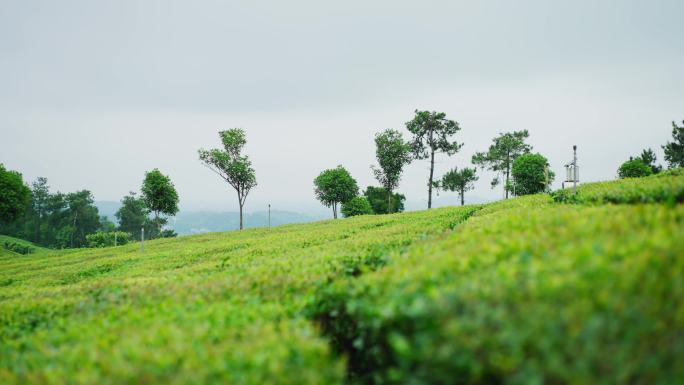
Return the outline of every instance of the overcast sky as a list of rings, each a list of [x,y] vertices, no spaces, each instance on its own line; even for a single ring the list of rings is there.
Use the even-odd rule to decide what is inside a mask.
[[[242,126],[248,136],[247,152],[253,161],[259,184],[247,199],[247,211],[260,211],[269,201],[278,209],[305,211],[316,209],[312,181],[321,170],[343,164],[363,187],[375,183],[369,166],[375,162],[373,134],[390,127],[403,131],[415,108],[443,111],[463,127],[457,138],[466,144],[457,156],[437,159],[437,176],[454,166],[469,166],[473,152],[485,150],[497,133],[527,128],[534,150],[547,156],[560,182],[564,164],[572,158],[571,145],[578,144],[582,181],[613,179],[620,162],[650,146],[662,161],[662,145],[671,137],[671,121],[684,119],[684,1],[336,1],[22,1],[0,0],[0,161],[30,181],[45,175],[53,189],[67,192],[86,188],[99,200],[118,200],[129,191],[139,189],[145,171],[156,167],[171,177],[179,192],[182,209],[237,210],[236,193],[198,161],[197,148],[219,146],[218,130]],[[400,189],[414,205],[425,205],[428,161],[416,161],[406,169]],[[471,198],[497,199],[502,191],[488,187],[494,174],[484,171]],[[440,203],[456,203],[456,194],[441,194]]]

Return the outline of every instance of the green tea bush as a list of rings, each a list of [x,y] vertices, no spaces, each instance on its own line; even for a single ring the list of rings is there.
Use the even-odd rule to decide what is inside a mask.
[[[114,246],[116,238],[116,245],[125,245],[130,241],[131,237],[129,233],[121,231],[109,232],[98,231],[98,232],[91,234],[86,235],[86,240],[88,244],[88,247],[93,248]]]
[[[35,248],[23,243],[14,242],[10,241],[7,241],[3,242],[3,248],[12,252],[13,252],[24,255],[33,253],[35,250]]]
[[[342,220],[146,241],[143,255],[138,244],[128,244],[120,247],[52,252],[38,251],[30,258],[0,257],[0,384],[123,384],[146,383],[183,384],[342,384],[345,377],[343,360],[332,354],[327,341],[303,312],[307,299],[320,287],[338,280],[352,280],[380,271],[402,258],[409,245],[444,235],[478,210],[479,205],[390,215],[354,217]]]
[[[684,203],[684,175],[680,169],[666,171],[658,174],[642,178],[631,178],[615,181],[583,184],[577,188],[577,195],[570,189],[555,191],[553,195],[555,201],[563,203],[598,204],[604,204],[608,203],[619,204],[652,203]]]
[[[308,306],[308,315],[318,322],[337,353],[346,356],[350,383],[467,384],[514,384],[549,383],[603,384],[626,383],[671,384],[684,377],[684,362],[679,358],[684,348],[684,286],[680,284],[684,269],[684,206],[615,206],[609,207],[531,206],[475,216],[445,240],[418,244],[409,249],[404,258],[375,273],[321,287]]]
[[[346,217],[350,217],[360,215],[369,215],[374,213],[372,208],[368,200],[365,196],[358,196],[353,198],[349,201],[342,204],[341,209],[341,213]]]

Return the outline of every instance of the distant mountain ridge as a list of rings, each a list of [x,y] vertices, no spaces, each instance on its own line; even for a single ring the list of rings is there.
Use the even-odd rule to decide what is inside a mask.
[[[209,232],[215,232],[235,230],[239,228],[239,212],[226,212],[203,210],[205,211],[180,211],[176,216],[169,219],[168,226],[180,235],[195,234]],[[288,211],[271,210],[271,226],[276,226],[285,224],[302,223],[315,221],[329,218],[319,214],[300,213]],[[268,211],[258,211],[260,212],[244,213],[244,220],[245,228],[264,227],[268,226]],[[119,202],[107,201],[96,201],[95,204],[98,208],[99,216],[108,216],[108,219],[116,223],[115,213],[121,206]]]

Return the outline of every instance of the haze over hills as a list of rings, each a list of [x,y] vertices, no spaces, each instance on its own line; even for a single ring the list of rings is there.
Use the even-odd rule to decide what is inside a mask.
[[[184,235],[235,230],[239,228],[239,212],[202,210],[200,211],[180,211],[176,216],[169,219],[168,227],[180,235]],[[287,224],[311,222],[328,218],[327,212],[312,212],[302,213],[279,210],[271,210],[271,225],[275,226]],[[268,211],[256,211],[244,213],[245,228],[268,227]],[[95,201],[100,216],[106,216],[110,220],[116,223],[115,213],[120,208],[120,203],[111,201]]]
[[[184,235],[235,230],[239,229],[239,213],[235,211],[227,211],[206,209],[194,210],[181,210],[176,216],[169,219],[168,226],[180,235]],[[288,224],[312,222],[321,220],[332,219],[331,210],[323,206],[317,207],[305,207],[301,212],[286,210],[271,210],[271,226],[275,226]],[[244,220],[246,228],[268,227],[268,211],[261,210],[251,212],[245,211]],[[105,216],[111,221],[117,223],[115,215],[121,204],[114,201],[95,201],[100,216]],[[445,194],[433,197],[433,207],[455,206],[459,204],[456,198],[450,195]],[[405,203],[405,211],[413,211],[425,209],[426,203],[422,200],[412,200]],[[466,204],[472,204],[485,203],[491,200],[475,196],[470,197],[466,196]]]

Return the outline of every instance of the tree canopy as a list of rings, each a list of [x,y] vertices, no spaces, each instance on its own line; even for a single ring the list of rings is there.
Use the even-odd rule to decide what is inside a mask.
[[[673,127],[672,132],[673,142],[667,142],[663,147],[665,154],[665,158],[670,168],[679,167],[684,167],[684,119],[682,122],[682,126],[678,126],[673,120],[672,125]]]
[[[155,225],[148,219],[149,211],[143,199],[136,196],[136,192],[130,192],[129,195],[122,198],[120,207],[115,214],[119,224],[119,229],[130,234],[136,240],[140,240],[141,230],[144,226],[146,234],[151,234]]]
[[[434,166],[436,153],[444,153],[448,155],[452,155],[459,151],[462,145],[451,138],[461,129],[457,122],[446,118],[446,114],[442,112],[415,110],[415,115],[413,119],[406,123],[406,128],[413,136],[409,142],[415,159],[425,159],[429,157],[430,161],[430,169],[428,181],[428,210],[432,205],[432,190],[434,186]]]
[[[652,174],[652,169],[647,165],[639,158],[630,158],[630,159],[621,165],[618,170],[618,174],[619,178],[634,178],[647,176]]]
[[[224,131],[220,131],[219,134],[223,145],[223,149],[213,149],[209,150],[201,149],[198,152],[200,160],[211,170],[218,175],[226,182],[235,189],[238,199],[240,214],[240,230],[243,230],[243,208],[247,197],[249,193],[257,184],[255,172],[247,155],[242,155],[242,150],[247,142],[244,130],[239,128],[233,128]]]
[[[510,171],[513,162],[518,156],[528,153],[532,150],[532,146],[524,142],[530,136],[527,130],[504,133],[500,133],[499,136],[495,137],[487,152],[479,152],[473,155],[472,159],[472,163],[479,167],[499,173],[503,173],[504,179],[505,199],[509,197],[507,186],[509,185]],[[496,187],[501,181],[498,175],[491,182],[492,188]]]
[[[333,211],[333,217],[337,219],[337,206],[341,203],[346,203],[358,195],[358,186],[356,181],[345,168],[340,165],[333,169],[328,169],[323,171],[315,178],[314,182],[315,194],[318,200],[327,207],[332,207]]]
[[[515,195],[525,195],[534,194],[547,191],[555,176],[555,175],[549,168],[549,162],[543,155],[528,153],[519,156],[513,162],[512,169],[512,173],[514,181],[514,189]]]
[[[347,202],[343,203],[341,207],[341,213],[346,217],[361,215],[366,215],[373,214],[373,210],[369,202],[365,196],[358,196],[353,198]]]
[[[393,193],[389,203],[387,197],[388,191],[383,187],[368,186],[363,193],[368,200],[375,214],[383,214],[400,212],[404,211],[404,202],[406,198],[403,194]],[[391,204],[391,209],[388,210],[388,203]]]
[[[25,211],[31,197],[29,188],[24,184],[22,174],[16,171],[8,170],[0,162],[0,223],[11,223],[18,219]]]
[[[147,208],[154,213],[155,229],[154,237],[158,237],[161,233],[162,221],[166,221],[160,215],[174,216],[178,211],[178,204],[179,200],[177,192],[173,184],[168,176],[162,174],[159,170],[155,168],[151,171],[146,173],[141,190],[142,194],[142,198]]]
[[[474,188],[474,182],[479,179],[476,173],[476,168],[464,168],[460,170],[456,167],[455,167],[443,176],[439,184],[444,190],[458,192],[462,206],[464,203],[464,193],[471,190]]]
[[[645,164],[651,168],[653,174],[656,174],[662,171],[662,166],[656,164],[657,158],[655,153],[652,149],[648,148],[643,150],[642,153],[636,158],[641,160]]]
[[[373,172],[376,178],[382,185],[385,189],[387,193],[386,199],[388,200],[387,207],[392,208],[391,200],[393,190],[398,187],[404,166],[410,163],[412,159],[411,154],[411,147],[408,143],[404,142],[402,135],[396,130],[388,129],[375,136],[376,152],[376,156],[379,166],[378,168],[373,167]]]
[[[96,232],[100,226],[100,219],[97,207],[94,204],[94,199],[91,192],[87,190],[82,190],[66,194],[65,199],[69,212],[69,219],[71,226],[64,228],[64,232],[60,234],[63,244],[67,235],[69,238],[69,245],[71,248],[78,247],[83,247],[87,245],[86,235]]]

